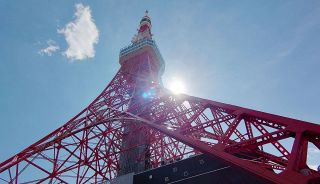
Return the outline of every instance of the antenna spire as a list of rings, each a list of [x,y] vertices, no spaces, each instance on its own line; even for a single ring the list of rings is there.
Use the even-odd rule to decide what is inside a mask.
[[[151,20],[148,14],[150,12],[147,10],[146,9],[145,14],[142,18],[140,22],[139,29],[138,28],[138,33],[133,37],[132,42],[134,43],[138,41],[146,38],[151,39],[152,39],[151,26],[152,28]]]

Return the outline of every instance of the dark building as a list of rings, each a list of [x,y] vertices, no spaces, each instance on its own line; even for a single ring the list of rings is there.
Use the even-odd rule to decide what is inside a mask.
[[[257,176],[244,171],[227,163],[220,159],[211,157],[204,154],[199,155],[195,156],[182,160],[173,162],[158,168],[153,169],[133,175],[133,184],[161,184],[165,183],[172,184],[192,184],[196,183],[203,184],[210,184],[214,183],[221,184],[247,184],[252,183],[257,184],[261,184],[272,183]]]

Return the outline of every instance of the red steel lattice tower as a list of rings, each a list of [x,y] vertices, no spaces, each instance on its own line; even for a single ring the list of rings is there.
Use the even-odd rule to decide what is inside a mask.
[[[131,45],[121,50],[119,60],[121,67],[113,79],[97,98],[82,111],[62,126],[22,151],[0,164],[0,183],[97,183],[111,180],[117,176],[131,172],[138,172],[151,168],[159,167],[163,161],[187,158],[191,155],[203,153],[222,160],[230,165],[274,183],[318,183],[320,179],[320,174],[307,166],[307,157],[308,145],[312,144],[315,148],[320,149],[320,126],[315,124],[261,112],[249,109],[182,94],[174,95],[164,88],[161,81],[161,76],[164,70],[164,62],[156,45],[151,33],[151,21],[147,13],[141,20],[138,34],[134,36]]]

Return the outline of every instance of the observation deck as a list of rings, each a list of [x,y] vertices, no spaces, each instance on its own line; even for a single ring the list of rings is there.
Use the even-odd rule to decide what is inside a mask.
[[[158,63],[157,64],[160,66],[160,73],[163,73],[165,64],[161,54],[160,54],[159,50],[155,41],[149,38],[144,38],[121,49],[120,50],[119,59],[119,63],[122,65],[132,57],[145,51],[146,51],[155,56],[153,61]]]

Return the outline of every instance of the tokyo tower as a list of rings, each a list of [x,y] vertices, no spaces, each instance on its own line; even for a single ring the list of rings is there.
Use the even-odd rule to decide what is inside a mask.
[[[212,183],[320,183],[320,173],[311,168],[307,164],[307,152],[310,145],[320,150],[320,125],[262,112],[183,94],[176,95],[172,93],[163,86],[161,77],[165,69],[165,63],[155,42],[152,37],[151,29],[152,25],[147,11],[141,20],[137,34],[132,39],[131,44],[120,51],[119,60],[121,67],[111,81],[98,97],[77,115],[56,130],[0,164],[0,183],[16,184],[21,183],[150,183],[201,183],[196,181],[207,180]],[[211,167],[211,171],[201,172],[207,167]],[[197,158],[197,163],[191,163]]]

